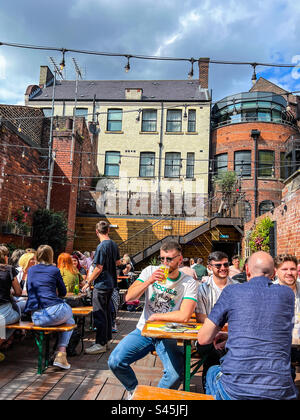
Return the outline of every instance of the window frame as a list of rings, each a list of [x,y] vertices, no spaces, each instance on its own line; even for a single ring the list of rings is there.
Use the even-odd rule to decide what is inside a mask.
[[[169,110],[171,109],[167,110],[166,130],[167,133],[181,133],[182,131],[182,111],[181,109]],[[179,116],[180,114],[180,119],[170,119],[170,115],[174,114],[174,116],[176,112]],[[171,125],[171,127],[177,123],[178,124],[179,122],[179,130],[171,130],[170,127]]]
[[[237,176],[246,177],[251,177],[252,171],[252,160],[251,162],[252,155],[252,151],[250,150],[238,150],[234,152],[234,171],[236,172]],[[237,158],[238,154],[243,154],[241,153],[246,153],[249,155],[250,159],[246,161],[241,160],[237,162]],[[243,168],[246,167],[246,174],[243,173]],[[240,168],[242,168],[242,172],[241,173]],[[249,170],[250,167],[250,172]]]
[[[215,169],[214,171],[217,177],[220,173],[225,172],[228,170],[228,153],[221,153],[217,155],[215,155],[214,160]],[[226,156],[226,167],[224,166],[219,166],[218,163],[218,159],[222,156]],[[225,168],[223,169],[220,172],[220,168]]]
[[[120,132],[122,131],[123,115],[123,109],[121,108],[109,108],[107,111],[107,131],[110,132]],[[113,128],[109,125],[113,122],[119,122],[120,124],[120,125],[119,129],[111,129]],[[115,112],[117,115],[117,111],[121,116],[121,118],[119,119],[111,119],[110,116]]]
[[[154,178],[155,176],[155,152],[140,152],[139,172],[139,177],[146,178]],[[141,173],[141,169],[145,167],[149,169],[149,165],[152,169],[153,174],[151,175],[146,175]],[[146,164],[142,164],[142,160],[143,156],[145,158],[149,158],[151,159],[151,163],[150,165]],[[145,155],[152,155],[151,157]],[[153,159],[153,163],[152,165],[152,161]]]
[[[179,152],[166,152],[165,155],[165,160],[164,177],[167,178],[179,178],[182,164],[181,166],[181,153]],[[170,175],[168,172],[170,169],[171,168],[172,173],[177,167],[178,171],[178,174],[174,175]],[[171,156],[169,155],[176,155],[180,157],[173,157],[172,159],[168,158]],[[179,164],[175,165],[174,165],[173,161],[179,161]],[[171,165],[167,163],[171,161],[172,161],[172,165]]]
[[[273,150],[258,150],[258,158],[257,173],[259,178],[274,178],[275,172],[274,174],[275,162],[275,151]],[[273,157],[272,162],[272,164],[270,163],[262,162],[261,158],[260,157],[262,153],[267,153],[265,152],[272,153]],[[269,175],[264,173],[263,171],[267,171],[265,170],[270,169],[270,171],[271,171]]]
[[[274,202],[273,202],[270,200],[262,200],[264,201],[260,202],[259,207],[259,216],[260,216],[273,210],[274,208]],[[265,211],[263,213],[261,208],[264,204],[265,207],[267,202],[269,206],[269,208]]]
[[[186,168],[186,178],[189,179],[193,179],[195,176],[195,170],[194,172],[195,166],[195,153],[193,152],[189,152],[187,153]],[[189,168],[192,168],[191,171],[192,174],[189,174]],[[192,157],[191,161],[190,159],[189,161],[189,157]],[[191,162],[192,162],[192,164],[188,163]]]
[[[120,166],[120,162],[121,154],[119,151],[106,151],[105,154],[104,171],[104,175],[110,177],[119,177]],[[114,154],[119,157],[119,162],[117,163],[111,163],[107,162],[108,154]],[[109,174],[107,170],[108,167],[118,167],[118,174]],[[115,155],[110,155],[113,156]]]
[[[195,133],[196,131],[196,109],[189,109],[188,111],[188,115],[187,132],[190,133]],[[194,124],[194,129],[190,129],[190,125],[193,124]],[[194,119],[190,119],[191,115],[194,115]]]
[[[146,133],[157,132],[157,109],[145,109],[143,110],[142,111],[142,116],[141,131]],[[145,130],[144,123],[155,123],[155,129],[153,130]],[[156,120],[152,119],[145,120],[144,117],[145,116],[147,112],[151,112],[155,113],[155,119]]]

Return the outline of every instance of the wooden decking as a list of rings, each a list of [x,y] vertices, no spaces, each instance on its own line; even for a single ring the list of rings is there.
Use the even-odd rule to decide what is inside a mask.
[[[121,384],[108,369],[107,362],[110,353],[124,336],[135,328],[140,313],[135,313],[120,311],[118,319],[118,333],[113,335],[113,341],[110,345],[110,351],[101,355],[87,355],[83,354],[68,359],[72,366],[69,371],[63,371],[58,368],[50,367],[42,376],[36,375],[37,357],[37,349],[33,337],[29,334],[23,342],[14,344],[12,348],[5,352],[6,358],[4,362],[0,363],[0,400],[120,400],[124,398],[125,390]],[[158,357],[150,354],[148,356],[132,365],[140,384],[156,386],[162,374],[162,366]],[[191,381],[191,391],[203,393],[200,371]],[[86,322],[86,336],[84,341],[85,347],[89,347],[94,341],[95,333],[88,330],[89,322]],[[300,389],[300,373],[297,377],[297,385]]]

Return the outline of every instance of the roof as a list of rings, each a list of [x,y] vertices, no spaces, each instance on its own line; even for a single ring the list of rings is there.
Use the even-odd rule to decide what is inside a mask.
[[[78,81],[78,94],[77,99],[80,101],[93,101],[95,95],[97,101],[129,101],[125,99],[125,89],[143,89],[142,101],[148,101],[152,102],[161,101],[210,101],[208,89],[202,89],[198,80],[165,80],[147,81],[143,80],[135,81],[122,81],[99,80],[95,81]],[[57,81],[55,92],[55,100],[75,101],[75,87],[76,81],[62,80],[64,81]],[[51,101],[53,88],[51,85],[37,90],[34,94],[29,97],[29,102],[42,101]],[[137,103],[137,100],[132,101]]]

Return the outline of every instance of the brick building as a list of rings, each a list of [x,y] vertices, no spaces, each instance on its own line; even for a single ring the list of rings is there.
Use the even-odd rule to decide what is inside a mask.
[[[28,247],[31,241],[32,229],[21,230],[17,228],[14,218],[18,211],[26,214],[27,224],[32,226],[32,218],[35,211],[46,206],[49,174],[48,169],[48,147],[50,122],[40,109],[23,106],[0,105],[0,243],[13,243],[17,246]],[[65,119],[58,119],[54,121],[53,140],[53,148],[56,152],[56,158],[51,195],[51,209],[58,211],[65,211],[68,217],[68,240],[67,251],[73,250],[74,232],[78,187],[85,188],[80,183],[85,182],[88,187],[95,172],[95,149],[96,145],[86,126],[84,118],[77,118],[74,134],[74,163],[70,165],[70,152],[72,141],[72,122]]]
[[[265,217],[269,217],[274,223],[274,240],[271,246],[274,255],[285,254],[285,253],[295,255],[300,261],[300,170],[297,170],[284,183],[284,187],[282,191],[282,203],[270,212],[268,212],[256,219],[256,224]],[[244,243],[244,256],[250,255],[249,243],[246,236]],[[254,223],[250,222],[245,225],[245,232],[251,232]]]
[[[299,98],[288,96],[286,92],[264,79],[259,79],[255,86],[248,92],[238,94],[227,97],[216,103],[212,110],[212,154],[214,161],[214,169],[215,175],[220,175],[226,171],[235,171],[240,180],[241,190],[244,195],[245,203],[245,222],[254,221],[256,217],[280,205],[287,171],[286,150],[286,143],[288,139],[299,135]]]

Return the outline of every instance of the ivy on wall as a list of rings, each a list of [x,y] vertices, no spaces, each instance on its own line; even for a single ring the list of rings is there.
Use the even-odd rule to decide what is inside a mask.
[[[260,221],[260,222],[256,224],[255,228],[252,231],[250,237],[250,241],[249,241],[251,252],[263,251],[268,252],[270,251],[270,230],[272,226],[273,228],[273,222],[268,216],[264,218]]]

